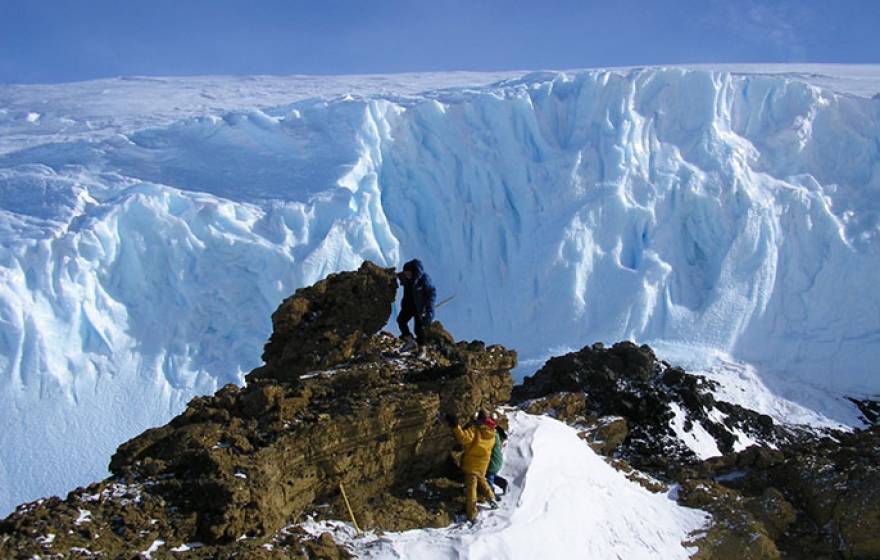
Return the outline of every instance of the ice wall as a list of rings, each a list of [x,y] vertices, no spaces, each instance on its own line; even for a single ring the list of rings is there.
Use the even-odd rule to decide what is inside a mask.
[[[443,297],[457,296],[437,314],[458,337],[480,338],[513,346],[526,358],[560,347],[628,338],[718,350],[755,364],[764,375],[798,379],[837,393],[877,393],[880,387],[874,364],[880,362],[880,299],[871,281],[877,276],[880,196],[880,101],[831,92],[789,77],[665,69],[530,74],[480,88],[454,87],[413,94],[315,98],[253,110],[211,111],[156,126],[64,138],[65,115],[44,120],[48,141],[27,140],[0,155],[0,418],[0,509],[102,476],[108,456],[121,441],[176,414],[191,396],[211,392],[257,365],[277,302],[297,287],[369,259],[390,266],[412,257],[421,257]]]
[[[468,336],[488,332],[529,356],[553,345],[578,347],[588,340],[664,340],[718,349],[770,371],[838,391],[877,392],[880,382],[873,365],[880,354],[877,296],[870,280],[880,271],[877,240],[880,203],[880,156],[878,152],[880,101],[832,94],[803,83],[779,78],[671,70],[525,77],[494,90],[459,98],[442,97],[407,109],[385,143],[381,181],[385,211],[406,254],[423,254],[443,287],[463,295],[448,310]]]

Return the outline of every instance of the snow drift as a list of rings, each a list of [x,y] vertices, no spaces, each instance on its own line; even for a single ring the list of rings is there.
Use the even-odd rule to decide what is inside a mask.
[[[256,366],[270,327],[267,318],[283,296],[336,270],[356,268],[365,258],[391,267],[414,255],[422,259],[443,296],[456,295],[438,317],[460,338],[482,338],[517,348],[524,358],[546,355],[548,348],[627,339],[715,351],[752,364],[767,378],[797,380],[835,394],[880,392],[874,365],[880,360],[879,298],[871,283],[880,267],[880,101],[823,88],[800,76],[676,69],[519,74],[482,86],[478,75],[436,76],[392,83],[364,78],[349,86],[330,79],[324,96],[314,80],[132,80],[0,89],[0,234],[0,412],[5,430],[0,436],[0,509],[102,476],[104,459],[123,440],[178,413],[191,396],[213,391]],[[154,102],[126,104],[145,96]]]

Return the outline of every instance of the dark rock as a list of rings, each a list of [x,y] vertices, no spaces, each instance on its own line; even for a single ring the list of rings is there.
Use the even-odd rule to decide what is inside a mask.
[[[674,386],[684,381],[686,376],[686,372],[680,368],[676,367],[669,367],[664,373],[662,377],[662,382],[668,386]]]
[[[786,557],[803,558],[823,557],[836,558],[880,558],[880,509],[877,504],[880,499],[880,435],[875,428],[867,431],[837,432],[829,435],[801,433],[796,441],[787,442],[779,450],[758,446],[705,461],[701,468],[693,469],[693,473],[711,473],[732,497],[724,507],[727,516],[744,511],[761,524],[762,529]],[[726,517],[716,515],[715,524],[724,524],[728,522]],[[693,503],[693,496],[685,500]]]
[[[630,342],[620,342],[608,348],[598,343],[566,355],[552,358],[537,372],[514,389],[514,402],[529,402],[528,410],[552,410],[562,418],[571,411],[582,410],[581,416],[619,416],[625,419],[628,429],[625,441],[613,449],[615,455],[652,474],[669,477],[697,462],[695,454],[671,431],[670,421],[675,417],[674,402],[684,411],[683,428],[687,431],[693,430],[697,422],[713,436],[721,452],[731,452],[738,441],[733,430],[740,430],[760,441],[777,442],[781,437],[769,418],[727,403],[717,402],[712,393],[713,383],[703,377],[692,375],[658,360],[647,345],[638,346]],[[558,393],[574,395],[563,402]],[[576,406],[569,400],[583,399],[583,405]],[[724,423],[714,419],[719,416],[725,417]],[[722,413],[709,416],[712,410]]]
[[[548,413],[581,429],[581,436],[599,452],[612,456],[611,464],[624,465],[629,479],[640,481],[636,468],[647,473],[640,480],[677,481],[681,486],[678,500],[684,505],[705,509],[712,514],[712,523],[692,541],[700,549],[695,558],[880,558],[880,443],[877,428],[849,433],[815,430],[797,426],[775,424],[769,416],[713,398],[713,382],[656,360],[649,348],[621,342],[608,349],[601,345],[587,346],[577,352],[553,358],[514,391],[514,399],[531,413]],[[712,436],[723,455],[700,462],[670,428],[674,404],[680,406],[684,431],[694,430],[698,424]],[[597,435],[600,418],[619,417],[626,430],[615,431],[615,441],[605,446],[606,436]],[[734,454],[740,431],[759,444]],[[871,405],[860,403],[863,414],[870,421]]]
[[[880,424],[880,399],[859,399],[848,397],[848,400],[855,404],[862,414],[862,418],[866,423],[875,425]]]
[[[762,525],[769,537],[775,541],[784,535],[790,526],[796,521],[797,513],[791,503],[787,501],[781,492],[775,488],[769,487],[759,496],[748,498],[744,501],[745,507]]]
[[[875,427],[869,430],[836,434],[837,443],[830,441],[809,441],[793,445],[784,450],[785,460],[768,468],[763,478],[780,489],[794,506],[804,513],[809,526],[801,529],[802,533],[816,527],[848,558],[880,558],[880,428]]]
[[[714,521],[699,534],[693,536],[692,540],[686,544],[698,547],[698,552],[691,558],[706,560],[733,560],[746,558],[759,560],[775,560],[781,558],[780,551],[762,521],[745,508],[739,495],[735,492],[709,480],[685,480],[679,490],[679,502],[684,505],[710,511]]]

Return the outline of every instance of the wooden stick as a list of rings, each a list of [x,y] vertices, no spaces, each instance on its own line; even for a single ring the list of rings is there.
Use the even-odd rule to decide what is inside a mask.
[[[339,487],[341,492],[346,506],[351,519],[358,536],[362,533],[357,523],[348,499],[342,482],[340,480]]]

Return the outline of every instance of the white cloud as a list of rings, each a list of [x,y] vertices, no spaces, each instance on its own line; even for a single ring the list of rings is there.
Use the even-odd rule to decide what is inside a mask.
[[[807,52],[803,30],[809,26],[815,18],[815,13],[803,3],[753,0],[724,1],[716,0],[712,4],[715,9],[709,25],[713,27],[721,27],[732,31],[740,38],[751,45],[764,46],[771,50],[767,54],[781,55],[790,60],[797,60],[803,58]]]

